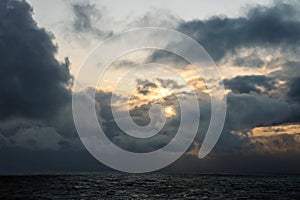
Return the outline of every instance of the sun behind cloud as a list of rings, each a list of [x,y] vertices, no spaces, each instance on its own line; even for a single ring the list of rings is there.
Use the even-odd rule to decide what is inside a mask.
[[[159,88],[158,94],[162,97],[161,98],[168,96],[172,93],[169,89],[165,88],[161,87],[163,88]]]
[[[176,112],[174,108],[171,106],[166,106],[164,109],[165,114],[167,118],[170,118],[176,116]]]

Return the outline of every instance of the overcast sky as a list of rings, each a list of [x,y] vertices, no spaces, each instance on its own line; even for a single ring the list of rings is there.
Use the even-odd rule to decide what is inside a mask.
[[[265,5],[271,3],[271,0],[264,0],[260,1],[256,0],[236,0],[229,2],[220,0],[204,1],[191,0],[184,2],[177,0],[168,0],[164,1],[158,0],[154,1],[138,0],[121,1],[115,0],[109,0],[99,1],[96,0],[88,2],[101,12],[101,18],[96,25],[105,30],[110,29],[117,32],[133,28],[148,26],[161,26],[163,27],[167,26],[159,21],[168,19],[169,15],[182,20],[205,19],[218,15],[225,15],[229,17],[245,16],[245,11],[249,7],[257,5]],[[75,32],[70,27],[74,21],[74,14],[72,5],[77,4],[85,4],[89,1],[75,1],[56,0],[50,1],[28,0],[34,9],[34,17],[40,26],[45,27],[54,34],[59,46],[59,57],[62,58],[66,56],[72,57],[73,65],[71,71],[75,74],[86,56],[92,48],[105,38],[98,38],[94,41],[80,41],[76,38],[69,37]],[[149,20],[148,24],[141,22],[146,19]],[[84,45],[77,43],[79,42],[84,43]]]
[[[300,30],[300,1],[251,1],[247,0],[225,1],[218,0],[200,1],[158,0],[154,1],[134,0],[123,1],[109,0],[98,1],[34,0],[23,1],[11,0],[1,0],[0,6],[0,173],[20,173],[96,171],[109,170],[90,155],[80,141],[74,125],[71,106],[72,95],[88,94],[92,91],[96,91],[95,103],[98,117],[109,139],[122,148],[134,152],[150,152],[162,147],[172,140],[180,124],[181,113],[177,100],[171,92],[180,95],[190,95],[192,90],[197,98],[201,111],[201,118],[191,120],[199,120],[200,126],[196,139],[185,154],[177,162],[162,170],[174,172],[227,173],[299,173],[300,165],[300,62],[299,58]],[[227,114],[223,131],[219,140],[213,151],[205,159],[199,159],[197,155],[210,119],[210,104],[209,91],[205,86],[205,82],[186,61],[166,52],[150,50],[144,50],[127,54],[114,61],[98,85],[89,85],[78,92],[72,90],[74,77],[78,72],[81,64],[95,46],[109,37],[123,30],[148,26],[171,28],[186,34],[201,44],[215,62],[218,67],[226,89],[227,101]],[[131,70],[134,65],[140,65],[151,62],[159,63],[171,66],[184,78],[185,83],[172,74],[149,73],[155,69],[146,68],[141,71],[147,75],[131,78],[131,86],[136,87],[130,100],[129,111],[135,122],[143,126],[149,123],[148,112],[151,104],[162,103],[167,119],[166,124],[158,135],[148,140],[141,140],[124,134],[117,125],[112,113],[111,108],[124,109],[121,104],[111,104],[112,88],[121,75]],[[116,93],[117,102],[125,101],[122,93]],[[188,106],[188,110],[193,111],[194,107]],[[189,83],[189,90],[184,84]],[[154,78],[159,74],[162,78]]]

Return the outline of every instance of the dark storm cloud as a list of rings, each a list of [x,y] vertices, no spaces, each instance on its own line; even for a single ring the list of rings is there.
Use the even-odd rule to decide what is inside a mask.
[[[45,30],[38,27],[32,16],[32,8],[25,1],[9,0],[2,0],[0,3],[0,111],[0,118],[5,118],[14,116],[31,117],[37,118],[50,116],[57,111],[58,108],[70,100],[71,91],[67,88],[70,85],[72,78],[69,72],[69,62],[67,58],[64,63],[58,62],[55,57],[58,48],[52,42],[53,36]]]
[[[274,89],[275,80],[272,79],[268,77],[261,75],[254,75],[250,76],[238,76],[232,79],[226,79],[223,81],[225,85],[225,87],[230,89],[235,93],[247,93],[254,92],[259,93],[263,92],[262,89],[268,91]]]
[[[73,26],[74,30],[78,33],[90,33],[100,37],[108,37],[112,35],[112,31],[103,31],[103,27],[102,29],[97,28],[98,21],[100,21],[103,17],[102,13],[95,5],[88,2],[84,3],[76,3],[72,5],[72,10],[74,14],[74,19]]]
[[[55,58],[57,51],[57,47],[52,40],[54,37],[44,29],[39,27],[32,17],[32,9],[26,1],[8,0],[0,1],[0,141],[0,146],[1,150],[8,148],[23,148],[31,151],[71,149],[76,146],[80,149],[76,135],[71,113],[69,109],[71,101],[71,93],[72,77],[69,71],[70,61],[66,58],[64,62],[60,62]]]
[[[258,126],[265,126],[283,123],[286,121],[291,114],[291,108],[289,104],[285,100],[277,99],[272,98],[266,95],[250,94],[229,94],[227,97],[227,112],[225,128],[229,130],[238,130],[249,129]]]
[[[257,6],[248,10],[245,17],[234,18],[222,17],[213,17],[207,20],[197,20],[185,22],[178,26],[178,30],[189,35],[198,41],[206,49],[213,59],[219,60],[224,57],[226,53],[236,53],[237,48],[246,47],[254,47],[258,46],[266,48],[269,47],[281,47],[291,49],[295,48],[299,45],[300,39],[300,22],[299,17],[300,9],[300,5],[298,1],[292,1],[282,2],[276,1],[274,5],[269,7],[265,6]]]
[[[293,79],[292,79],[289,84],[290,88],[288,93],[288,97],[289,97],[293,100],[298,102],[300,105],[300,77],[298,77]]]

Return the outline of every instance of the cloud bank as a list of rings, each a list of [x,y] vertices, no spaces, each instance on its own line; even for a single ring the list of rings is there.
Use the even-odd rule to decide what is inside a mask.
[[[194,156],[201,143],[210,118],[210,103],[201,77],[190,77],[188,81],[197,93],[201,109],[200,127],[198,137],[185,156],[166,170],[202,172],[257,172],[261,171],[296,172],[300,168],[299,155],[300,143],[299,138],[300,130],[294,128],[292,133],[290,127],[297,127],[300,122],[300,76],[298,72],[300,61],[298,57],[300,37],[299,2],[295,1],[283,2],[275,1],[272,5],[250,7],[244,16],[233,18],[222,16],[214,16],[205,20],[184,21],[166,14],[162,21],[162,25],[168,24],[177,25],[178,30],[189,35],[199,42],[217,62],[220,66],[234,71],[223,80],[228,93],[228,103],[226,124],[219,142],[210,156],[200,161]],[[63,62],[56,60],[57,46],[53,42],[54,36],[46,30],[38,26],[32,17],[32,9],[25,1],[9,0],[1,0],[0,5],[0,120],[0,173],[27,171],[94,170],[105,169],[86,152],[79,141],[73,122],[70,103],[72,80],[70,72],[70,61],[66,58]],[[161,147],[169,142],[178,129],[180,113],[173,96],[167,94],[163,99],[165,105],[174,105],[177,115],[169,120],[158,136],[146,141],[135,139],[127,136],[118,128],[112,117],[110,103],[111,91],[102,88],[97,91],[96,102],[101,107],[98,117],[102,122],[109,138],[122,148],[136,152],[149,152]],[[132,100],[143,102],[131,108],[131,114],[136,123],[147,124],[149,107],[155,100],[146,101],[149,95],[158,90],[161,85],[181,93],[184,87],[179,83],[171,79],[149,80],[137,79],[138,89]],[[101,12],[94,4],[73,4],[73,29],[75,34],[90,35],[94,37],[106,37],[114,33],[97,25],[96,21],[104,18]],[[174,66],[187,73],[186,61],[164,53],[154,54],[147,61],[161,61]],[[118,63],[117,71],[132,67],[137,62],[126,59]],[[145,18],[135,20],[139,24],[151,25],[155,16],[148,14]],[[286,165],[277,164],[284,161]],[[239,72],[250,73],[245,75]],[[47,163],[43,164],[36,161]]]

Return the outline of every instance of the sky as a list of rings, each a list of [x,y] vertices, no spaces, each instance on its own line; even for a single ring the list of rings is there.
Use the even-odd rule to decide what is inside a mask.
[[[219,0],[203,1],[190,0],[186,1],[173,0],[155,1],[132,0],[124,1],[109,0],[95,1],[74,1],[56,0],[50,1],[30,0],[26,1],[2,0],[0,4],[0,138],[0,174],[17,173],[82,172],[107,171],[111,169],[96,160],[86,149],[79,138],[72,115],[72,96],[96,94],[94,100],[98,119],[110,141],[125,150],[139,153],[152,152],[171,142],[179,128],[182,112],[178,97],[183,97],[188,100],[194,94],[201,112],[200,118],[189,118],[188,122],[199,123],[198,134],[185,154],[175,162],[161,171],[170,172],[201,173],[300,173],[300,75],[299,70],[300,16],[300,2],[295,0],[287,1],[223,1]],[[217,66],[225,87],[225,92],[227,99],[227,110],[224,128],[214,149],[203,159],[198,159],[198,152],[207,131],[211,115],[210,89],[204,79],[189,62],[171,53],[160,50],[146,49],[125,54],[114,60],[99,82],[95,84],[91,82],[94,76],[93,72],[87,73],[82,81],[76,79],[79,70],[94,48],[109,37],[117,35],[121,31],[143,27],[158,27],[174,29],[189,36],[202,45]],[[130,116],[136,124],[144,126],[150,123],[149,113],[153,104],[161,104],[166,121],[164,126],[156,136],[142,139],[126,135],[118,125],[113,113],[115,109],[123,116],[129,111]],[[137,65],[143,66],[138,69],[138,75],[130,74]],[[185,107],[191,114],[196,108],[190,105]],[[148,133],[140,131],[134,134],[142,136]],[[80,89],[74,90],[74,84],[81,85]],[[161,65],[144,65],[148,63],[160,63]],[[88,125],[85,132],[93,132]],[[162,37],[157,39],[162,42],[167,40]],[[189,133],[189,128],[185,127],[184,132]],[[127,77],[122,79],[122,75],[127,73]],[[98,62],[95,58],[90,63]],[[111,103],[112,96],[116,102]],[[115,47],[122,49],[122,45]],[[164,66],[171,66],[171,70]]]

